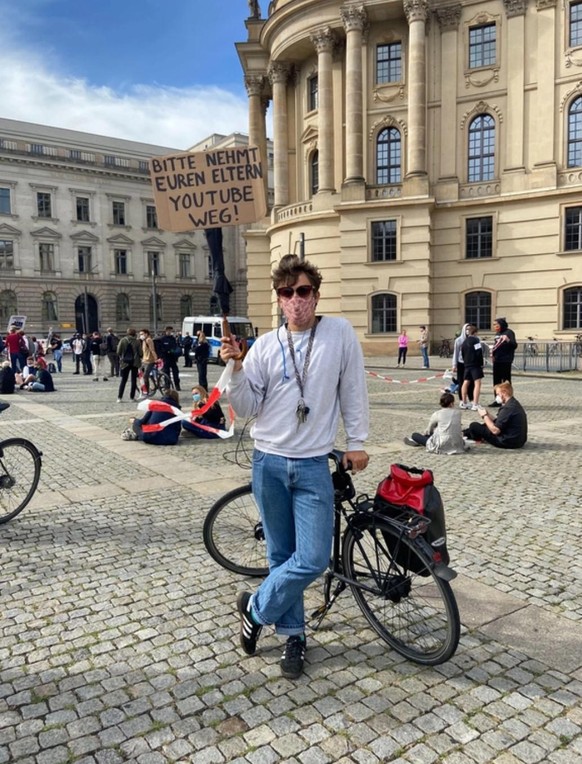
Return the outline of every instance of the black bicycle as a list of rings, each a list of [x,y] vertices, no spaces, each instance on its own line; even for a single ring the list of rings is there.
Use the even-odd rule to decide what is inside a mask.
[[[334,501],[335,517],[332,556],[324,580],[324,603],[310,615],[309,624],[315,631],[339,595],[348,587],[369,624],[384,641],[406,658],[423,665],[436,665],[447,661],[455,652],[460,638],[460,620],[457,604],[449,582],[457,575],[451,568],[442,564],[425,537],[429,519],[404,508],[394,517],[381,514],[367,495],[356,496],[351,477],[341,464],[342,452],[334,451],[329,455],[333,465]],[[205,518],[203,536],[206,548],[215,561],[228,570],[247,576],[265,576],[268,572],[264,532],[250,484],[226,493],[212,507]]]
[[[42,462],[42,454],[31,441],[16,437],[0,441],[0,524],[4,524],[18,515],[30,501],[36,490],[39,482]],[[10,404],[1,404],[0,412],[8,408]]]
[[[164,396],[168,390],[174,389],[174,388],[169,375],[163,371],[163,362],[160,358],[151,370],[147,380],[147,390],[145,390],[145,397],[153,397],[158,391],[162,397]],[[143,383],[141,380],[140,385],[143,389]]]

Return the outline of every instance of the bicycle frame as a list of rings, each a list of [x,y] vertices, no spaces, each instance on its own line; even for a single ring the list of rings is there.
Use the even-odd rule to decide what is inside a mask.
[[[373,594],[386,590],[392,570],[398,567],[394,561],[386,572],[382,581],[375,580],[375,588],[345,576],[343,570],[342,547],[344,535],[349,528],[355,533],[358,529],[359,519],[365,517],[367,522],[370,516],[374,516],[374,503],[365,493],[354,500],[355,490],[350,475],[342,468],[340,451],[333,451],[330,457],[337,467],[332,474],[334,486],[334,522],[332,552],[328,569],[325,573],[325,602],[313,612],[308,620],[310,627],[315,631],[319,628],[323,619],[337,598],[348,586],[357,588]],[[389,524],[398,531],[398,544],[406,537],[414,541],[429,568],[434,570],[435,574],[445,580],[452,580],[457,575],[448,565],[438,564],[433,560],[432,549],[423,536],[430,523],[429,519],[411,511],[402,510],[402,516],[406,521],[385,516],[377,515],[383,522]],[[369,559],[367,554],[361,543],[356,541],[369,569],[373,574],[377,568]],[[398,547],[393,555],[385,545],[381,551],[392,557],[397,557]],[[332,594],[331,584],[334,579],[338,582]]]

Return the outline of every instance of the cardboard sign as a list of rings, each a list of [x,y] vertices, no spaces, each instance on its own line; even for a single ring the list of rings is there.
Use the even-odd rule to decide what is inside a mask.
[[[27,316],[20,316],[12,315],[9,319],[8,324],[7,331],[9,331],[13,325],[18,329],[23,329],[26,323]]]
[[[259,150],[255,147],[240,147],[192,153],[187,152],[150,159],[150,169],[159,227],[164,230],[175,232],[184,232],[194,229],[216,228],[224,226],[256,222],[266,214],[266,207],[262,165],[259,158]]]

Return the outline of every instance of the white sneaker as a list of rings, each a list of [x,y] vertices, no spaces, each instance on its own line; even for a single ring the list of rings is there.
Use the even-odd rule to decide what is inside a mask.
[[[459,408],[462,409],[469,409],[471,408],[471,404],[470,403],[466,403],[462,401],[459,404]]]
[[[120,399],[119,397],[116,402],[119,403],[123,402],[122,401],[121,397]]]
[[[470,409],[474,411],[478,411],[480,407],[479,405],[475,403],[471,403],[469,406]]]

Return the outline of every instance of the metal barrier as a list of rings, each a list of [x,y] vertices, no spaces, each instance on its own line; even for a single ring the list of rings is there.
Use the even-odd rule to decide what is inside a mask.
[[[582,369],[582,343],[578,342],[541,341],[533,340],[519,341],[514,360],[513,365],[517,370],[526,371],[553,372],[567,372]]]

